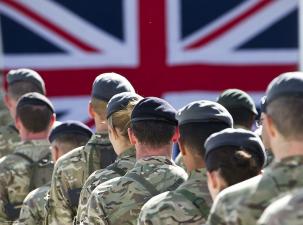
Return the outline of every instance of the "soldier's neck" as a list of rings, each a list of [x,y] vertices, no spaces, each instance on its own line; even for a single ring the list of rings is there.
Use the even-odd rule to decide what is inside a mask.
[[[170,144],[155,148],[156,147],[147,146],[143,144],[139,143],[138,142],[135,146],[136,150],[136,158],[139,159],[155,156],[163,156],[169,159],[171,159],[171,151],[172,147]]]
[[[22,141],[37,140],[46,140],[48,137],[49,132],[48,131],[44,131],[44,132],[35,133],[29,132],[20,133],[20,137]]]

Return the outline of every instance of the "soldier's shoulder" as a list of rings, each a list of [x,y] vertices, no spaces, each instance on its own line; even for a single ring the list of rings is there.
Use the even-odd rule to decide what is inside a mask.
[[[28,161],[17,155],[13,153],[5,156],[0,159],[0,167],[2,170],[7,169],[16,169],[18,168],[20,164],[28,164]]]
[[[28,194],[24,200],[24,202],[31,201],[31,200],[35,201],[39,199],[44,198],[45,196],[48,192],[50,188],[49,186],[43,186],[41,187],[40,187],[32,191]]]
[[[80,146],[82,147],[78,147],[65,154],[58,159],[55,165],[56,168],[66,167],[64,166],[69,165],[72,163],[82,162],[85,157],[84,148],[84,146]]]

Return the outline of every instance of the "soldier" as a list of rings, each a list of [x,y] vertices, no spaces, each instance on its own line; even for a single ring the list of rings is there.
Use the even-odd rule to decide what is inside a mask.
[[[263,211],[271,202],[276,197],[294,189],[303,187],[303,144],[302,140],[303,130],[303,119],[302,115],[303,105],[303,74],[300,72],[292,72],[283,74],[274,79],[267,88],[266,111],[263,120],[263,126],[267,135],[270,146],[275,156],[275,160],[264,172],[263,176],[260,175],[225,189],[218,196],[215,201],[208,219],[208,224],[246,224],[244,225],[256,224]]]
[[[81,192],[77,216],[76,224],[78,224],[82,221],[87,221],[87,201],[90,196],[92,191],[100,184],[113,178],[118,177],[125,175],[127,171],[133,168],[135,163],[135,151],[134,146],[130,143],[127,130],[130,126],[130,119],[131,113],[134,107],[142,97],[134,93],[128,92],[123,92],[112,97],[107,106],[106,115],[109,133],[109,137],[113,145],[114,149],[118,156],[116,161],[112,164],[104,169],[96,171],[89,177],[85,183]]]
[[[54,167],[48,167],[50,160],[50,146],[47,138],[50,130],[55,120],[54,108],[49,100],[44,96],[38,93],[33,93],[24,94],[19,100],[16,107],[16,125],[19,131],[22,142],[18,145],[13,153],[1,158],[0,163],[0,222],[10,224],[18,218],[20,207],[27,194],[33,189],[50,181],[52,169]]]
[[[275,201],[267,207],[259,220],[257,224],[260,225],[302,225],[303,223],[303,189],[299,189],[295,191],[287,194]]]
[[[79,201],[80,192],[84,183],[90,174],[96,170],[104,168],[114,162],[116,155],[110,142],[108,135],[105,112],[107,103],[113,95],[123,92],[135,92],[132,86],[127,79],[122,76],[115,73],[107,73],[97,76],[93,84],[91,100],[89,104],[89,113],[94,120],[96,127],[96,132],[85,146],[73,150],[62,157],[57,161],[52,179],[50,194],[49,207],[47,213],[46,224],[72,224],[73,220],[76,215]]]
[[[52,157],[54,162],[60,157],[68,152],[73,149],[77,147],[85,145],[92,135],[92,131],[87,126],[80,122],[76,121],[67,121],[58,125],[52,129],[48,138],[51,144],[51,149]],[[42,225],[45,219],[45,214],[46,196],[49,191],[50,183],[46,185],[38,188],[29,193],[25,199],[23,203],[18,221],[15,222],[14,225]]]
[[[263,167],[266,161],[266,153],[261,139],[254,133],[240,128],[236,129],[229,128],[212,135],[206,140],[205,145],[206,152],[205,155],[205,161],[207,172],[208,182],[208,186],[213,199],[214,199],[220,191],[230,186],[260,174]]]
[[[12,70],[8,72],[7,78],[8,88],[7,92],[4,96],[4,102],[9,111],[12,119],[16,118],[15,117],[16,105],[19,98],[23,95],[30,92],[37,92],[41,94],[45,95],[45,85],[43,80],[40,75],[36,72],[32,70],[28,69],[20,69],[16,70]],[[10,124],[8,125],[0,127],[0,158],[8,154],[13,152],[13,151],[16,146],[20,141],[19,133],[14,124]]]
[[[179,145],[189,176],[188,180],[175,190],[158,195],[149,200],[143,207],[140,214],[138,224],[201,224],[206,221],[212,202],[210,194],[207,185],[207,179],[204,160],[205,149],[203,145],[205,140],[213,133],[217,132],[229,127],[232,127],[233,121],[231,116],[225,108],[214,102],[201,100],[193,102],[179,110],[177,117],[179,125],[180,136],[179,141]]]
[[[229,111],[233,118],[234,122],[234,127],[237,128],[241,128],[249,130],[251,130],[253,124],[258,113],[254,102],[252,98],[245,92],[241,90],[237,89],[227,89],[218,97],[217,102],[222,105]]]
[[[147,200],[156,195],[169,190],[174,190],[187,179],[187,173],[181,168],[175,165],[171,160],[172,143],[177,141],[178,135],[176,115],[175,109],[164,100],[154,97],[148,97],[140,101],[135,107],[131,115],[131,127],[129,131],[130,142],[135,145],[137,161],[133,169],[128,172],[122,177],[115,178],[99,185],[92,193],[88,202],[88,223],[80,223],[84,224],[136,224],[139,213],[142,206]]]

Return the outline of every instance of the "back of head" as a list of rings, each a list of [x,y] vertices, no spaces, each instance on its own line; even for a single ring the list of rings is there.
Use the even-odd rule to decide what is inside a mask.
[[[230,114],[224,107],[217,103],[205,100],[201,100],[190,103],[178,111],[177,117],[179,124],[180,137],[179,141],[183,144],[194,154],[200,158],[203,158],[205,153],[204,147],[204,143],[207,138],[212,134],[222,130],[233,126],[233,120]]]
[[[177,124],[176,115],[176,111],[169,103],[162,99],[154,97],[148,97],[141,100],[135,107],[131,115],[131,127],[132,131],[140,143],[148,147],[154,148],[158,148],[172,143],[172,138],[175,133],[176,128]]]
[[[36,92],[45,95],[46,91],[44,82],[41,76],[35,71],[29,69],[21,68],[23,69],[11,70],[9,71],[7,75],[8,91],[8,95],[14,99],[16,101],[23,95],[30,92]]]
[[[229,111],[233,118],[235,127],[239,126],[247,129],[250,130],[252,125],[254,121],[255,116],[258,114],[255,104],[252,98],[245,92],[241,90],[237,89],[227,89],[218,97],[217,102],[222,105]]]
[[[129,142],[128,133],[128,128],[130,128],[130,124],[131,116],[132,111],[135,106],[142,98],[141,96],[135,93],[131,92],[123,92],[113,96],[110,100],[107,105],[106,114],[108,125],[112,128],[114,132],[119,133],[123,138]]]
[[[228,186],[235,184],[250,178],[259,174],[266,160],[266,155],[264,147],[259,137],[255,134],[253,132],[242,129],[233,129],[229,128],[212,135],[205,142],[206,153],[205,157],[206,167],[209,172],[218,171],[220,175],[224,180]]]
[[[17,103],[16,116],[21,122],[26,130],[33,133],[37,133],[45,131],[50,128],[50,123],[52,122],[52,118],[54,113],[54,108],[52,104],[45,96],[38,93],[32,92],[33,93],[28,93],[22,96]]]
[[[289,140],[297,140],[301,141],[303,136],[303,82],[303,72],[292,72],[283,74],[274,79],[269,85],[266,93],[267,95],[265,107],[265,114],[271,117],[274,124],[277,129],[281,135],[285,138]]]
[[[94,110],[99,116],[100,118],[104,118],[105,120],[105,116],[106,106],[109,100],[116,94],[124,92],[131,92],[135,93],[135,91],[133,87],[128,80],[124,77],[116,73],[103,73],[96,77],[92,87],[92,101],[91,99],[92,106]]]

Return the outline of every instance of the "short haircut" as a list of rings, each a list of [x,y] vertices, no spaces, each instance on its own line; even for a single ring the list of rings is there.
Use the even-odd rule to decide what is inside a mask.
[[[21,107],[17,107],[16,115],[21,121],[24,127],[29,131],[35,133],[41,132],[47,130],[50,124],[53,113],[47,105],[43,106],[25,105]]]
[[[86,135],[77,133],[71,134],[73,133],[65,133],[67,134],[62,134],[57,136],[52,143],[58,143],[56,144],[60,145],[60,149],[65,153],[73,149],[84,145],[89,141],[90,137]]]
[[[31,92],[37,92],[43,95],[45,95],[45,93],[36,85],[30,82],[26,81],[18,81],[13,83],[8,86],[8,95],[14,99],[16,101],[23,95],[28,93]]]
[[[211,172],[214,171],[218,171],[221,176],[227,184],[229,186],[243,181],[255,176],[259,174],[262,168],[262,164],[257,156],[246,150],[238,149],[232,146],[221,147],[213,150],[208,154],[206,161],[206,165],[207,171]]]
[[[231,127],[225,123],[217,122],[208,122],[206,123],[192,123],[184,124],[179,126],[180,137],[179,141],[183,144],[188,147],[191,152],[197,155],[203,159],[205,155],[204,143],[209,136],[214,133],[218,132],[222,130]]]
[[[91,102],[92,107],[95,112],[96,112],[100,119],[105,120],[106,118],[106,110],[107,102],[103,100],[98,99],[94,97],[92,97]]]
[[[171,140],[176,130],[176,126],[169,123],[164,122],[160,121],[152,121],[147,120],[145,121],[140,121],[132,122],[131,127],[132,131],[140,143],[154,148],[161,147],[168,144],[171,144]]]
[[[230,108],[226,108],[228,111],[232,116],[234,122],[234,126],[242,126],[248,129],[251,129],[251,127],[253,124],[254,120],[256,116],[251,111],[246,108],[242,107],[234,107]]]
[[[298,139],[302,140],[303,134],[303,97],[294,97],[288,96],[286,97],[280,97],[276,99],[269,103],[266,107],[266,112],[272,119],[274,124],[279,132],[286,138],[293,139],[291,138]]]

